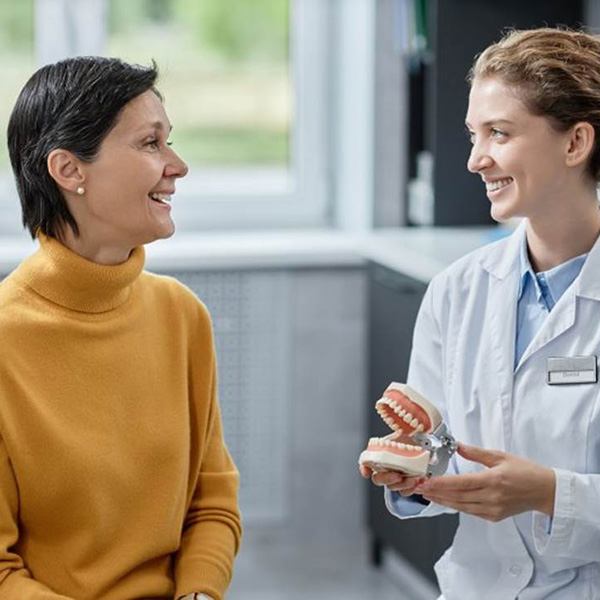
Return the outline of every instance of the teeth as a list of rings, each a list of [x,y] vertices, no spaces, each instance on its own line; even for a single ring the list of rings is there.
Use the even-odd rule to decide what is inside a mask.
[[[403,419],[405,423],[409,423],[412,421],[413,417],[414,416],[410,413],[408,412],[404,415]]]
[[[152,199],[157,200],[161,202],[170,202],[171,200],[171,196],[167,194],[157,193],[151,193],[150,196]]]
[[[486,190],[489,191],[495,191],[504,187],[512,182],[514,180],[511,178],[506,178],[492,182],[486,183]]]
[[[417,432],[421,433],[422,432],[424,431],[424,426],[423,424],[419,424],[417,428]]]
[[[382,447],[394,448],[407,451],[422,451],[421,447],[419,446],[397,442],[383,438],[373,437],[369,439],[369,444],[376,445]]]
[[[419,424],[419,421],[415,418],[414,417],[410,424],[413,428],[417,428]]]

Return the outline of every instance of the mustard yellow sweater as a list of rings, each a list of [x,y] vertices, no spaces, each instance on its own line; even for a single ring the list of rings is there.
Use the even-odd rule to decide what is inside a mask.
[[[124,265],[104,266],[83,259],[55,240],[40,236],[41,247],[0,284],[0,599],[5,600],[168,599],[197,590],[220,600],[230,580],[233,558],[240,540],[240,518],[237,506],[238,474],[223,441],[220,414],[216,397],[215,356],[210,320],[205,308],[190,291],[175,280],[143,272],[144,250],[137,247]]]

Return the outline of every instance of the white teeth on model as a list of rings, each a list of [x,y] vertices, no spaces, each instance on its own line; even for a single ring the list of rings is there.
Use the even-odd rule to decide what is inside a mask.
[[[381,438],[371,438],[370,443],[384,447],[391,447],[403,450],[414,451],[422,451],[421,447],[409,444],[388,440]]]
[[[408,424],[418,432],[424,432],[424,427],[417,418],[403,408],[394,400],[384,396],[377,401],[376,406],[376,410],[384,422],[394,429],[398,428],[392,416],[389,409],[393,410],[394,414],[401,418],[404,422]],[[504,181],[512,181],[512,179]]]
[[[486,191],[495,191],[504,187],[511,183],[514,180],[510,177],[486,183]]]

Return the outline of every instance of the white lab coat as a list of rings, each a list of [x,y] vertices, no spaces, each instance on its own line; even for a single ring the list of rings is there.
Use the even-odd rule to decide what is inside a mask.
[[[595,244],[575,281],[564,293],[513,370],[519,277],[519,249],[526,231],[524,222],[510,237],[484,247],[464,257],[432,280],[424,298],[415,327],[408,383],[440,408],[455,438],[469,444],[510,452],[555,469],[557,480],[555,510],[550,530],[548,517],[533,511],[495,523],[463,514],[453,543],[435,567],[445,600],[475,600],[600,599],[600,384],[547,385],[546,358],[600,355],[600,241]],[[455,455],[451,469],[462,474],[485,468]],[[387,508],[402,518],[402,499],[386,490]],[[432,503],[417,516],[430,516],[451,511]]]

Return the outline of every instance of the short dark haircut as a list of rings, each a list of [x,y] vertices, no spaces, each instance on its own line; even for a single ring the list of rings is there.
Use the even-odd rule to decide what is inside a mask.
[[[19,94],[9,120],[7,133],[9,154],[22,208],[22,222],[34,239],[39,230],[47,236],[58,238],[64,226],[69,225],[77,236],[79,229],[58,186],[48,172],[47,159],[51,151],[58,148],[68,150],[83,161],[92,162],[96,157],[102,142],[117,122],[120,113],[127,103],[144,92],[151,90],[161,97],[155,86],[158,75],[156,63],[149,67],[129,64],[119,59],[92,56],[71,58],[42,67],[32,75]]]

